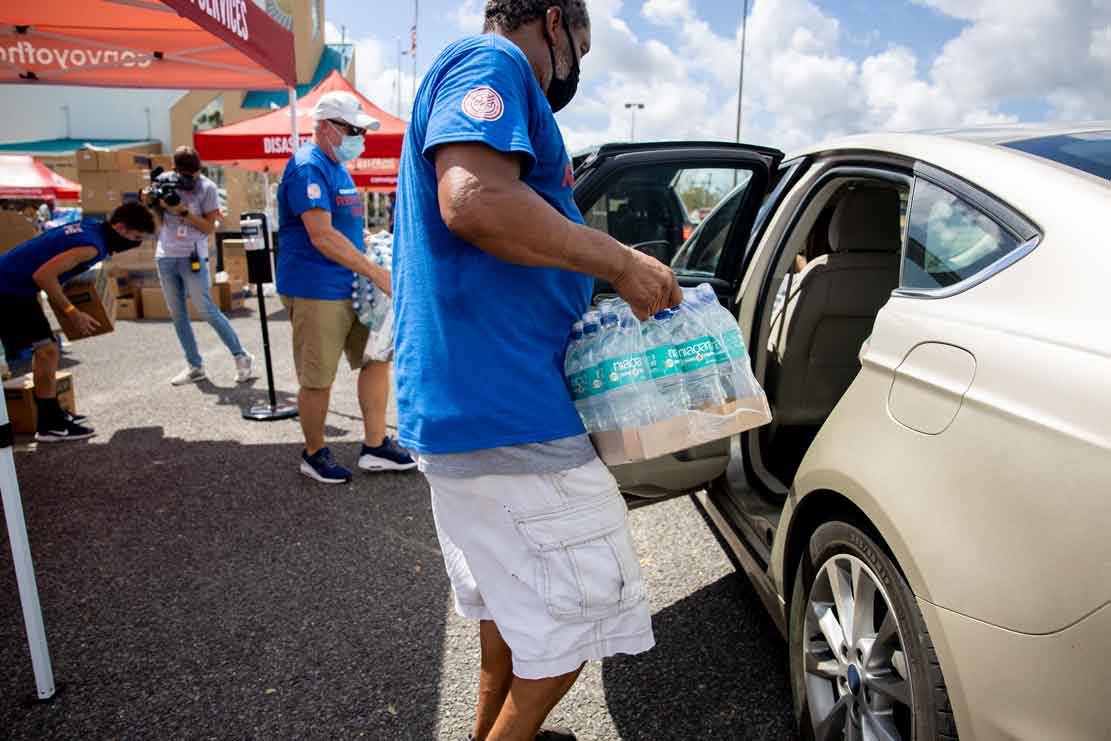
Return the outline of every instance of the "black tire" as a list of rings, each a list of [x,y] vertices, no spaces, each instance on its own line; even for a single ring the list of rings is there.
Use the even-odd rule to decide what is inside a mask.
[[[822,525],[814,532],[797,568],[789,613],[789,645],[794,712],[802,740],[815,739],[805,680],[803,645],[807,605],[819,571],[834,557],[840,555],[855,556],[873,572],[887,594],[892,612],[898,624],[910,683],[911,706],[909,719],[906,724],[910,732],[908,741],[926,741],[930,739],[957,740],[958,734],[942,671],[923,618],[908,584],[892,559],[868,533],[847,522],[833,521]]]

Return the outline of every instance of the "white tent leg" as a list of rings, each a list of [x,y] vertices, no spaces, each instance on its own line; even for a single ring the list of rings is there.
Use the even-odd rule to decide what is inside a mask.
[[[44,701],[53,698],[56,691],[24,516],[12,448],[11,430],[6,405],[0,405],[0,489],[16,575],[36,684],[37,700]]]
[[[293,151],[297,151],[300,147],[298,126],[297,101],[296,88],[290,87],[288,89],[290,114],[291,118],[291,126],[293,142]]]

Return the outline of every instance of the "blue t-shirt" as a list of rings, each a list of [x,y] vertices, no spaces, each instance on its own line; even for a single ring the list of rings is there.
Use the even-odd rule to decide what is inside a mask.
[[[565,217],[582,224],[582,217],[574,202],[571,162],[550,107],[522,51],[502,36],[486,35],[456,41],[439,55],[421,84],[403,148],[399,175],[393,272],[395,323],[395,361],[400,443],[425,454],[459,453],[495,447],[550,441],[585,432],[563,380],[563,359],[570,327],[588,307],[594,279],[574,272],[509,264],[460,239],[447,229],[439,210],[433,151],[437,146],[454,142],[481,142],[497,150],[522,154],[522,180]]]
[[[330,212],[333,227],[345,235],[359,251],[365,252],[363,211],[361,198],[349,173],[342,163],[333,161],[315,144],[307,141],[288,161],[278,188],[279,232],[276,285],[280,295],[314,299],[337,300],[351,298],[353,271],[323,255],[312,243],[301,219],[302,214],[311,209],[320,208]]]
[[[99,255],[58,276],[62,285],[108,257],[105,241],[105,229],[111,228],[102,220],[88,218],[79,222],[71,223],[48,230],[21,244],[0,256],[0,293],[34,297],[40,290],[33,277],[34,273],[47,262],[70,249],[90,246],[97,249]]]

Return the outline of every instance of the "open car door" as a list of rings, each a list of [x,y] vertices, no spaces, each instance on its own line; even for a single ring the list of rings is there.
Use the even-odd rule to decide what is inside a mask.
[[[713,142],[666,142],[606,145],[585,158],[575,172],[575,199],[587,224],[673,267],[683,288],[709,282],[722,304],[734,314],[743,255],[762,203],[769,191],[783,153],[769,148]],[[729,461],[729,438],[648,461],[611,468],[632,506],[690,492],[723,473]],[[603,281],[596,281],[595,297],[613,295],[613,288]]]

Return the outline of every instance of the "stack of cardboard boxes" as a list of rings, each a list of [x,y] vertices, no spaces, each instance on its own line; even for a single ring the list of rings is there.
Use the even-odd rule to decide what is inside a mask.
[[[154,155],[128,150],[102,150],[87,148],[78,150],[75,155],[79,181],[82,187],[82,206],[86,215],[106,215],[124,202],[137,200],[140,191],[149,185],[151,168],[158,165],[165,166],[170,160],[168,155]]]

